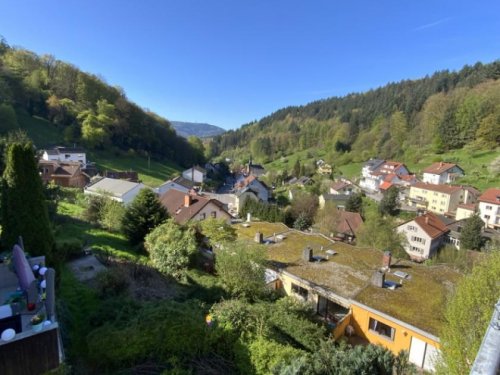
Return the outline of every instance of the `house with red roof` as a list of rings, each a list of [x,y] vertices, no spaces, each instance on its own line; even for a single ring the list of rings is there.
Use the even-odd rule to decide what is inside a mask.
[[[356,212],[352,212],[340,210],[337,212],[338,218],[338,222],[336,226],[336,238],[349,243],[353,242],[356,236],[358,231],[363,223],[363,220],[360,214]]]
[[[380,186],[384,184],[383,188],[387,190],[391,185],[400,185],[407,186],[416,181],[415,176],[411,175],[407,167],[401,162],[372,159],[366,163],[362,170],[362,177],[359,184],[361,188],[369,191],[376,192],[380,191]]]
[[[495,229],[500,229],[500,189],[496,188],[490,188],[485,191],[478,199],[479,203],[479,211],[481,219],[485,222],[485,227]]]
[[[183,224],[189,221],[199,221],[210,218],[219,219],[224,219],[230,224],[231,216],[225,209],[223,204],[217,200],[201,196],[193,192],[189,193],[185,193],[174,189],[170,189],[159,198],[162,206],[166,208],[170,216],[179,224]]]
[[[423,170],[423,182],[433,184],[447,184],[452,182],[459,177],[464,176],[464,170],[456,164],[443,162],[437,162]]]
[[[412,260],[421,262],[433,256],[444,242],[446,238],[445,236],[449,231],[449,230],[446,224],[440,220],[438,216],[430,212],[426,213],[426,214],[419,216],[412,220],[402,224],[397,227],[397,231],[405,236],[407,241],[404,246],[405,250],[409,255]]]

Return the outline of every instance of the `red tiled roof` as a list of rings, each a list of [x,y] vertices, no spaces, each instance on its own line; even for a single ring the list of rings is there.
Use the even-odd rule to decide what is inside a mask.
[[[226,213],[228,217],[230,216],[224,209],[222,203],[214,199],[207,198],[194,194],[187,194],[172,188],[160,197],[160,202],[167,210],[171,217],[175,219],[175,221],[182,224],[190,220],[194,217],[206,206],[210,204],[214,204],[222,211]],[[185,208],[185,196],[187,195],[191,196],[191,202],[189,206]]]
[[[475,211],[476,209],[476,204],[465,204],[461,203],[463,204],[458,204],[457,207],[460,208],[472,211]]]
[[[490,203],[500,205],[500,189],[496,188],[489,188],[491,189],[487,189],[479,198],[479,201],[487,203]]]
[[[441,162],[437,162],[435,163],[423,170],[423,173],[427,173],[440,175],[441,174],[452,168],[457,167],[461,169],[457,164]]]
[[[430,184],[421,182],[417,182],[413,187],[427,190],[439,192],[447,194],[452,194],[463,189],[461,186],[456,186],[440,184]]]
[[[350,186],[350,184],[343,181],[336,181],[338,182],[334,182],[331,186],[331,189],[338,191],[348,186]]]
[[[362,216],[358,213],[345,211],[339,211],[340,217],[339,223],[337,226],[337,231],[340,233],[347,233],[355,235],[359,228],[363,222]]]
[[[435,215],[429,212],[425,214],[414,219],[415,222],[433,239],[438,237],[444,234],[449,231],[445,224]]]
[[[391,182],[383,181],[380,186],[379,185],[380,190],[386,190],[393,186],[393,184]]]

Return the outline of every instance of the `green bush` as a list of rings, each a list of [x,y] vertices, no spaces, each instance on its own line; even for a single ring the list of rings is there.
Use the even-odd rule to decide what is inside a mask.
[[[260,337],[250,343],[249,348],[252,364],[255,369],[255,374],[261,375],[266,375],[272,373],[276,367],[286,365],[292,362],[292,359],[303,356],[305,352],[286,345],[281,344],[264,338],[265,337]]]
[[[116,296],[123,294],[127,289],[130,283],[127,275],[125,271],[118,267],[114,267],[107,270],[103,271],[98,274],[96,279],[97,285],[97,292],[100,297],[105,298]]]
[[[72,239],[67,239],[56,242],[56,250],[57,258],[65,261],[73,258],[77,257],[82,254],[83,248],[83,242],[77,238],[70,238]]]

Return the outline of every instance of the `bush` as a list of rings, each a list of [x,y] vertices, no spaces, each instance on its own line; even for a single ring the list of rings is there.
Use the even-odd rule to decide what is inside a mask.
[[[76,238],[68,239],[56,242],[56,254],[58,259],[64,261],[75,258],[81,255],[83,251],[83,242]]]
[[[306,354],[302,351],[289,346],[280,344],[276,342],[266,339],[264,337],[260,337],[250,343],[249,348],[251,358],[251,362],[255,369],[255,374],[269,374],[273,372],[277,366],[282,366],[291,363],[294,358],[300,357]]]
[[[125,293],[128,288],[130,282],[126,273],[124,270],[118,267],[114,267],[107,270],[103,271],[98,274],[96,279],[97,285],[96,289],[99,296],[105,298],[117,296]]]

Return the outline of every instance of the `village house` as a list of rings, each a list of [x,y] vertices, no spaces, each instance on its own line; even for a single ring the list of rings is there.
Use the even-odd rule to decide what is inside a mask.
[[[477,190],[460,186],[430,184],[428,183],[419,182],[410,187],[410,194],[408,198],[408,205],[427,210],[440,214],[444,214],[454,216],[457,208],[459,204],[470,204],[476,201]]]
[[[500,189],[496,188],[490,188],[485,191],[478,199],[479,203],[479,211],[481,219],[484,221],[487,228],[496,229],[496,230],[500,229]]]
[[[331,175],[332,171],[332,167],[331,165],[326,163],[323,163],[317,167],[317,173],[321,175]]]
[[[336,181],[330,186],[329,191],[330,194],[339,195],[351,195],[351,194],[359,192],[359,188],[358,188],[351,182],[347,180],[338,180],[340,181]]]
[[[87,163],[85,150],[81,148],[72,147],[74,148],[68,147],[63,147],[59,146],[52,149],[43,150],[42,157],[43,160],[50,161],[74,162],[78,162],[82,165],[86,165]]]
[[[308,303],[328,325],[335,340],[343,336],[352,344],[373,344],[383,346],[396,354],[403,350],[408,351],[410,361],[420,369],[432,372],[440,347],[439,333],[444,321],[443,312],[446,299],[460,278],[460,273],[450,267],[442,266],[429,267],[405,260],[393,260],[390,253],[372,249],[355,247],[341,242],[333,242],[318,235],[306,235],[296,231],[283,229],[275,224],[251,224],[246,227],[239,223],[236,227],[240,238],[252,240],[257,229],[266,238],[274,239],[273,233],[281,233],[281,238],[265,247],[276,279],[273,286],[283,290],[286,294]]]
[[[160,202],[174,220],[179,224],[183,224],[189,221],[201,221],[209,218],[220,219],[224,219],[227,223],[231,223],[231,216],[224,208],[223,204],[217,200],[204,197],[194,193],[184,193],[175,189],[171,189],[159,198]]]
[[[234,189],[235,193],[239,193],[245,190],[250,190],[254,192],[260,200],[264,202],[268,202],[270,197],[270,190],[268,186],[264,182],[260,181],[256,176],[251,175],[249,176],[242,176],[239,181],[236,182]]]
[[[245,167],[242,173],[246,176],[250,176],[259,177],[264,176],[266,172],[264,167],[263,166],[259,164],[255,164],[252,162],[252,158],[250,158],[248,163]]]
[[[443,244],[445,240],[445,236],[449,231],[445,223],[436,215],[430,212],[426,213],[426,214],[419,216],[412,220],[402,224],[397,227],[397,231],[405,236],[406,242],[404,246],[405,250],[412,260],[420,262],[425,260],[433,256]]]
[[[194,167],[187,169],[182,172],[182,176],[183,178],[193,182],[199,184],[203,183],[206,179],[207,177],[207,173],[205,169],[198,166],[194,166]]]
[[[359,185],[362,188],[371,192],[377,192],[380,190],[380,186],[388,177],[390,183],[404,185],[412,183],[413,179],[412,177],[405,177],[410,175],[409,171],[403,163],[392,161],[388,161],[377,159],[372,159],[365,163],[362,169],[362,176]]]
[[[466,219],[472,216],[473,214],[477,212],[477,206],[474,202],[470,204],[461,204],[457,205],[457,207],[455,216],[455,220],[459,220]]]
[[[90,180],[89,176],[82,171],[81,163],[77,162],[63,162],[56,160],[52,160],[50,161],[41,159],[38,162],[39,175],[44,183],[53,183],[59,186],[66,187],[71,187],[82,188],[87,185]]]
[[[143,183],[136,183],[124,180],[108,178],[103,178],[84,188],[84,194],[89,195],[94,195],[106,197],[125,204],[126,205],[130,203],[142,189],[147,188]]]
[[[423,170],[423,182],[433,184],[447,184],[452,183],[456,178],[464,176],[464,170],[456,164],[450,163],[441,162],[437,162]]]
[[[162,195],[171,189],[174,189],[186,193],[193,189],[195,185],[192,181],[184,178],[179,176],[166,181],[158,187],[154,189],[158,195]]]
[[[256,193],[249,188],[245,188],[235,193],[220,194],[208,192],[203,192],[201,195],[210,199],[215,199],[223,204],[225,209],[233,216],[237,216],[241,210],[246,200],[249,199],[256,201],[260,201]]]
[[[340,209],[337,213],[338,221],[336,227],[336,233],[334,233],[334,239],[345,242],[350,243],[354,242],[355,239],[360,228],[363,223],[363,220],[360,214],[356,212],[352,212],[341,210]]]

